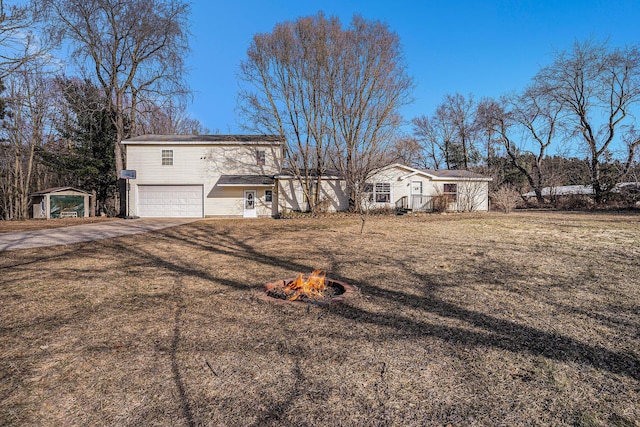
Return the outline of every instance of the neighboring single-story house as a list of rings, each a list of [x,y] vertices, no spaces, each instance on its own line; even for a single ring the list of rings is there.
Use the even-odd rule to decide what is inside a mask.
[[[577,195],[594,196],[595,192],[592,185],[569,185],[565,186],[544,187],[540,190],[543,197],[565,196],[573,196]],[[611,191],[612,193],[631,192],[640,192],[640,182],[621,182],[614,186]],[[522,197],[529,198],[535,198],[536,196],[534,190],[523,194]]]
[[[128,215],[144,217],[195,217],[236,216],[243,217],[276,216],[283,211],[307,211],[311,204],[320,205],[322,210],[330,212],[347,210],[349,201],[345,180],[337,171],[325,171],[322,176],[319,200],[310,201],[305,197],[300,181],[293,172],[282,168],[284,141],[281,137],[272,135],[145,135],[122,141],[126,148],[127,170],[136,170],[136,179],[130,180]],[[488,210],[488,183],[491,179],[466,171],[434,171],[417,169],[399,164],[392,164],[377,171],[366,185],[365,206],[369,208],[394,208],[406,211],[432,210],[434,198],[440,195],[448,199],[448,210]],[[318,177],[311,174],[309,178],[315,183]]]
[[[86,191],[71,187],[57,187],[47,189],[31,194],[32,202],[33,219],[44,219],[74,217],[89,217],[90,209],[90,193]]]
[[[541,189],[542,196],[546,198],[560,196],[560,197],[567,196],[576,196],[580,195],[589,196],[594,196],[594,191],[592,185],[566,185],[568,186],[563,186],[545,187]],[[536,196],[535,191],[530,191],[530,192],[522,194],[522,197],[527,198],[535,198]]]

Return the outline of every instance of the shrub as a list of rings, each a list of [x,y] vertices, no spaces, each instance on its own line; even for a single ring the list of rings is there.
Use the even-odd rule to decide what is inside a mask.
[[[587,195],[575,194],[563,196],[558,197],[557,195],[555,204],[558,209],[565,210],[578,210],[589,209],[594,207],[594,201],[592,197]]]
[[[452,201],[449,195],[444,195],[439,188],[436,188],[436,194],[432,198],[432,208],[433,212],[440,213],[448,211],[450,204]]]
[[[510,213],[513,209],[517,207],[521,200],[521,197],[519,193],[514,187],[510,186],[503,186],[498,189],[493,193],[491,198],[493,202],[495,207],[505,213]]]

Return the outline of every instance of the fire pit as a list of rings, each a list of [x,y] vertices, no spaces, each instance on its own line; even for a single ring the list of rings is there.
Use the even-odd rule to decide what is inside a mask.
[[[323,306],[342,303],[354,290],[352,286],[340,281],[326,278],[326,273],[317,269],[309,275],[300,274],[295,278],[280,280],[266,284],[264,289],[263,298],[272,302],[299,305],[304,305],[313,304]]]

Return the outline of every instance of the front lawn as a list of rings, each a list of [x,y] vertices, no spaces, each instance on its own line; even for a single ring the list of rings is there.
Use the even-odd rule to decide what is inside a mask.
[[[83,244],[0,253],[0,425],[111,425],[314,426],[532,425],[631,426],[640,424],[640,215],[629,214],[518,213],[507,215],[490,213],[369,218],[362,235],[358,217],[278,220],[206,220],[155,232]],[[258,297],[262,284],[316,269],[327,270],[328,276],[355,285],[359,291],[342,305],[328,307],[276,305]]]

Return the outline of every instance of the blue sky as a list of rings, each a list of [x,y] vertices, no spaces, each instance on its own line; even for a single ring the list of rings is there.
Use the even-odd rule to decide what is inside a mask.
[[[193,0],[192,5],[192,52],[187,62],[190,72],[188,79],[195,96],[188,112],[213,132],[228,133],[242,133],[241,118],[235,112],[240,62],[244,59],[253,34],[271,31],[276,23],[322,12],[329,16],[338,16],[345,26],[354,14],[386,22],[401,38],[409,73],[415,80],[414,103],[404,109],[403,114],[406,120],[424,114],[431,115],[444,96],[449,93],[473,94],[475,98],[494,97],[522,89],[541,66],[551,63],[553,52],[570,48],[574,41],[590,38],[608,39],[613,47],[639,42],[640,0],[532,1],[456,1],[300,0]]]

